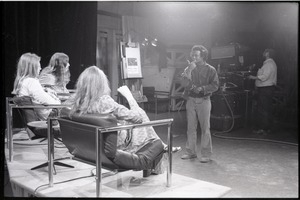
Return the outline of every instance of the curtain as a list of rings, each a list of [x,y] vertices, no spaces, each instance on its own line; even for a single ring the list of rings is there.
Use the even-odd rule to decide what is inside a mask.
[[[96,65],[96,47],[97,25],[97,2],[57,2],[3,2],[1,7],[2,11],[2,49],[1,70],[2,94],[1,119],[5,119],[5,97],[11,96],[16,70],[16,64],[18,59],[23,53],[30,52],[35,53],[41,57],[41,64],[42,68],[46,67],[51,56],[56,52],[64,52],[70,57],[70,64],[71,80],[67,87],[73,88],[79,75],[87,66]],[[4,120],[2,120],[3,126],[5,127]]]

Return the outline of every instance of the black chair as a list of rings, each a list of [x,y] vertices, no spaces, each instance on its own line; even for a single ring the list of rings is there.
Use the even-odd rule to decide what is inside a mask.
[[[61,113],[61,117],[57,119],[60,125],[62,140],[65,145],[69,150],[70,153],[74,156],[73,159],[93,165],[96,165],[97,173],[96,185],[97,189],[97,198],[100,194],[101,170],[102,167],[106,169],[120,172],[128,170],[142,170],[144,178],[145,177],[149,176],[149,169],[153,169],[159,162],[166,151],[164,149],[161,140],[153,140],[140,149],[136,154],[152,153],[156,156],[154,160],[146,165],[140,164],[145,159],[138,160],[134,168],[121,166],[113,159],[107,150],[111,148],[107,142],[110,139],[107,137],[117,137],[117,130],[132,129],[134,125],[117,126],[117,120],[113,115],[87,114],[80,115],[76,114],[69,116],[67,109],[63,109]],[[170,128],[173,119],[168,119],[166,120],[158,120],[157,124],[152,125],[164,125],[168,124]],[[168,150],[169,160],[167,182],[169,186],[170,171],[171,160],[171,151]],[[125,162],[128,157],[124,156],[123,162]],[[48,175],[52,176],[51,169]],[[168,129],[170,138],[172,138],[170,134],[170,129]],[[170,147],[172,147],[171,139],[170,140]],[[142,124],[135,126],[143,126]],[[54,180],[50,177],[49,180]],[[143,125],[147,127],[147,124]]]
[[[155,87],[143,87],[143,93],[147,98],[148,101],[144,103],[145,106],[145,110],[150,111],[154,111],[156,115],[158,112],[159,104],[163,105],[167,105],[167,109],[169,113],[170,111],[170,105],[171,101],[170,92],[164,91],[159,91],[155,90]]]
[[[47,138],[47,130],[48,124],[47,126],[47,121],[43,121],[39,119],[34,109],[47,109],[48,106],[33,104],[32,99],[28,96],[23,96],[21,97],[15,97],[11,98],[11,101],[19,107],[16,107],[20,113],[20,114],[27,129],[28,134],[31,139],[46,138],[44,140],[48,139]],[[53,131],[52,133],[54,137],[55,138],[60,141],[60,130],[57,122],[53,121]],[[74,166],[68,165],[55,160],[54,165],[62,166],[65,167],[74,168]],[[50,113],[50,117],[55,117],[58,115],[58,111],[56,108],[52,108],[52,112]],[[32,168],[30,169],[33,170],[48,166],[48,162],[42,164]],[[43,140],[39,141],[42,142]]]
[[[32,139],[43,138],[47,138],[47,121],[43,121],[39,119],[34,109],[35,108],[30,108],[34,105],[30,96],[23,96],[21,97],[14,97],[10,100],[16,105],[19,106],[30,106],[31,107],[26,108],[19,108],[18,111],[19,111],[25,126],[27,128],[27,132],[30,138]],[[55,127],[53,132],[55,138],[59,138],[60,132],[58,127]],[[57,111],[56,109],[52,109],[52,113],[50,115],[54,116]]]
[[[115,116],[111,114],[85,114],[81,115],[77,114],[73,114],[70,118],[65,115],[58,119],[60,125],[62,140],[63,142],[69,150],[69,152],[73,155],[75,159],[95,165],[96,163],[96,141],[95,126],[105,128],[110,127],[117,127],[117,120]],[[123,171],[124,170],[133,169],[131,168],[123,168],[114,162],[111,158],[115,156],[117,137],[117,131],[114,131],[103,134],[101,142],[102,149],[101,154],[102,166],[107,169],[119,170]],[[161,141],[157,142],[156,141],[152,141],[139,150],[137,153],[142,152],[148,148],[152,145],[154,145],[158,155],[155,162],[160,160],[162,156],[165,151],[162,145],[160,145]],[[153,165],[146,169],[154,168],[157,163],[153,163]],[[109,139],[108,137],[114,137],[113,139]],[[116,144],[111,144],[113,140]],[[108,145],[106,141],[110,141]],[[112,150],[109,154],[108,150]],[[93,124],[94,126],[88,126]]]

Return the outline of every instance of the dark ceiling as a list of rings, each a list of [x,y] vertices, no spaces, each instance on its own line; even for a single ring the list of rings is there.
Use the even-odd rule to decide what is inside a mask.
[[[120,2],[99,2],[98,10],[104,10],[112,12],[121,15],[137,16],[151,18],[171,17],[190,18],[200,18],[198,17],[213,18],[219,16],[226,18],[235,18],[250,19],[257,15],[262,15],[271,19],[273,15],[280,15],[287,12],[284,12],[291,7],[290,5],[295,3],[290,2],[286,3],[280,2],[133,2]]]

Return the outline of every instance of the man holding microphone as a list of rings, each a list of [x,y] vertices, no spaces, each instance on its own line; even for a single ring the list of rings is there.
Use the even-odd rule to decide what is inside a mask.
[[[186,107],[187,119],[187,132],[186,153],[180,158],[185,159],[192,159],[198,157],[197,152],[197,125],[199,120],[201,130],[200,156],[200,162],[206,163],[211,160],[212,152],[212,145],[210,129],[210,122],[211,102],[210,97],[212,93],[218,90],[219,85],[219,81],[216,69],[212,66],[206,63],[208,56],[208,50],[204,46],[200,45],[196,45],[192,47],[190,55],[193,60],[189,64],[184,71],[182,75],[182,86],[186,88],[184,94],[187,99]]]

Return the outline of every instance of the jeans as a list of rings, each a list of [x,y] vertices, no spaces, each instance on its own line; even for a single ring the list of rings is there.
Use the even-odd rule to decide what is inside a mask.
[[[198,121],[199,121],[201,129],[200,157],[210,157],[212,154],[212,143],[210,129],[210,122],[211,102],[210,97],[198,98],[189,97],[186,104],[187,122],[187,135],[186,150],[188,154],[193,155],[197,155],[197,129]]]

